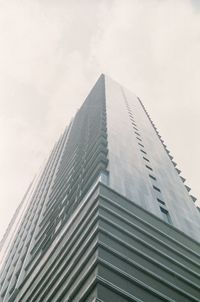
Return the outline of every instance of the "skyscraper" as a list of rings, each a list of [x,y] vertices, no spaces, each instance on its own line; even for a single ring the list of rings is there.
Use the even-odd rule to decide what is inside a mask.
[[[145,109],[140,99],[106,76],[101,75],[94,87],[79,110],[54,147],[44,168],[31,185],[13,220],[17,226],[12,240],[8,242],[9,234],[13,232],[11,224],[3,241],[8,241],[1,273],[1,302],[65,301],[120,301],[199,301],[200,245],[200,214],[194,202],[195,198],[189,195],[189,189],[184,183],[185,179],[181,176],[176,164]]]

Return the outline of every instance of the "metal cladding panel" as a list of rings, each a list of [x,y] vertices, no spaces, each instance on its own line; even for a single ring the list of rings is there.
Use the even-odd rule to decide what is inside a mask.
[[[70,125],[66,130],[56,145],[45,167],[36,189],[33,193],[33,197],[23,219],[18,232],[13,243],[13,248],[8,255],[8,259],[3,267],[0,279],[0,301],[8,301],[9,297],[12,296],[15,289],[19,287],[30,271],[38,265],[40,257],[50,250],[49,249],[54,241],[59,235],[83,198],[93,183],[98,179],[107,179],[107,144],[106,121],[105,94],[104,78],[102,75],[75,116]]]
[[[27,301],[31,302],[36,301],[69,301],[74,301],[73,297],[77,294],[81,295],[82,292],[90,288],[90,283],[96,279],[96,263],[98,255],[97,249],[98,243],[98,188],[93,188],[82,201],[74,212],[66,225],[46,252],[42,254],[38,260],[28,273],[17,291],[17,296],[11,296],[10,301],[14,301],[23,302]]]
[[[13,241],[0,275],[0,295],[1,293],[0,301],[8,301],[9,297],[13,292],[17,286],[17,282],[23,279],[24,276],[26,263],[30,260],[31,256],[29,251],[34,244],[34,234],[36,234],[39,222],[39,220],[42,215],[43,209],[45,205],[48,193],[51,187],[53,175],[55,174],[59,159],[61,155],[61,147],[64,135],[58,142],[53,149],[49,158],[42,172],[38,179],[30,198],[29,205],[26,210],[19,226],[16,231],[16,235]]]
[[[176,227],[183,231],[200,242],[200,218],[199,213],[190,196],[166,149],[162,143],[157,132],[139,99],[134,95],[109,78],[105,77],[107,124],[109,159],[109,181],[110,187],[143,207],[147,210],[161,218],[167,213],[169,221]],[[163,208],[162,212],[160,207]]]
[[[199,294],[200,290],[199,281],[200,267],[199,263],[200,257],[200,245],[180,231],[155,216],[144,210],[131,201],[127,199],[105,186],[101,186],[99,197],[99,242],[98,255],[99,259],[98,274],[99,287],[98,298],[105,302],[112,301],[186,301],[199,301]]]
[[[105,302],[116,301],[175,301],[179,302],[199,301],[200,245],[189,237],[142,208],[101,183],[96,183],[86,197],[82,200],[63,231],[47,252],[41,256],[39,263],[33,267],[20,287],[8,302],[26,302],[24,301],[35,302],[43,301],[54,302],[63,301],[74,302],[101,301]]]

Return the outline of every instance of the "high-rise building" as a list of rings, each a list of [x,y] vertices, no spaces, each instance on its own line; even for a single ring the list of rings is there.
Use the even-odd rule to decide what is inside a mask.
[[[165,301],[200,301],[200,214],[194,197],[188,194],[190,189],[184,184],[185,179],[181,176],[176,164],[139,98],[106,76],[101,75],[94,87],[77,113],[56,144],[43,170],[33,182],[16,212],[3,239],[4,255],[1,272],[0,283],[1,301],[6,302],[60,302],[97,301],[105,302],[146,301],[150,302]]]

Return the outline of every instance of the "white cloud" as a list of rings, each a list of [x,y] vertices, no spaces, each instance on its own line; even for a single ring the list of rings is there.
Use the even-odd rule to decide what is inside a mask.
[[[84,0],[84,4],[79,1],[54,1],[10,0],[6,2],[0,1],[0,95],[2,144],[0,151],[0,181],[1,185],[0,196],[0,219],[1,223],[0,238],[26,188],[52,146],[84,98],[96,79],[98,72],[90,68],[90,41],[97,29],[99,12],[105,7],[103,1],[99,3]]]
[[[200,67],[200,25],[199,10],[188,0],[129,0],[103,1],[25,0],[0,1],[0,94],[2,143],[0,151],[0,180],[1,186],[0,195],[1,235],[29,183],[61,131],[79,106],[101,72],[107,73],[140,96],[155,121],[173,153],[195,193],[200,197],[198,182],[200,144],[198,140],[198,132],[200,121],[199,89]]]

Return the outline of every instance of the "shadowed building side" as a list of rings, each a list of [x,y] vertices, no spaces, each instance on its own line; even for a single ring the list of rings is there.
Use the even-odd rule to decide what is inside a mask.
[[[199,260],[199,244],[173,227],[101,183],[97,182],[77,208],[55,242],[37,264],[29,272],[20,286],[16,301],[48,301],[93,301],[97,298],[104,302],[117,301],[199,301],[199,275],[200,271]]]

